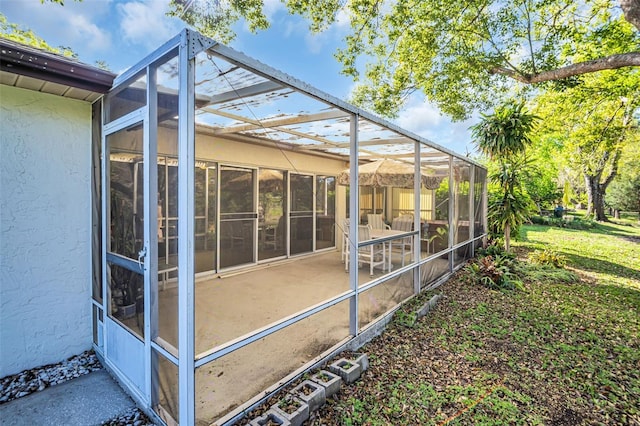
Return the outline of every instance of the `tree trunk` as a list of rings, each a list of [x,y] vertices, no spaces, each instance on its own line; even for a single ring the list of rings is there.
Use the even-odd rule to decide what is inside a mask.
[[[605,213],[604,202],[604,197],[607,184],[599,184],[599,176],[592,176],[585,173],[584,175],[588,199],[587,216],[593,216],[596,221],[609,221]]]
[[[640,0],[620,0],[620,5],[623,12],[626,20],[640,30]]]
[[[596,183],[596,190],[594,194],[594,199],[595,221],[601,221],[605,222],[609,221],[605,213],[604,202],[604,197],[605,193],[601,185]]]
[[[594,209],[593,196],[594,190],[591,184],[593,179],[589,179],[586,174],[584,174],[584,178],[587,197],[587,199],[586,216],[589,217],[593,215]]]
[[[511,228],[509,224],[506,224],[505,227],[504,231],[505,247],[505,251],[509,252],[510,250],[510,238]]]

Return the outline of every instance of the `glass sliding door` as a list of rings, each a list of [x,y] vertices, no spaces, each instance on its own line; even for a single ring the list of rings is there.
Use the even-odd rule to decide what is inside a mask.
[[[313,191],[314,181],[313,176],[290,173],[290,198],[291,202],[290,209],[290,254],[294,255],[313,251],[314,237],[314,212],[313,208],[314,200]]]
[[[198,161],[195,170],[195,236],[195,273],[207,272],[216,270],[216,216],[217,205],[216,201],[217,187],[217,169],[214,163],[210,163]]]
[[[216,236],[217,201],[217,166],[213,163],[202,163],[205,165],[196,168],[195,180],[196,184],[195,193],[196,198],[195,207],[196,212],[195,225],[195,269],[196,273],[207,272],[216,270],[216,255],[217,251]],[[197,172],[200,167],[201,172]]]
[[[367,214],[382,214],[385,220],[388,220],[385,209],[386,203],[386,187],[374,187],[360,186],[360,223],[367,223],[368,218]]]
[[[162,157],[158,157],[158,206],[157,210],[158,218],[158,250],[159,262],[164,264],[177,265],[177,244],[178,200],[177,202],[178,190],[178,170],[176,158]],[[175,270],[171,274],[175,276]]]
[[[219,202],[220,208],[219,252],[220,268],[226,268],[255,262],[254,251],[254,232],[256,228],[258,215],[256,205],[254,201],[256,170],[224,166],[220,167],[220,198]]]
[[[316,204],[315,208],[316,214],[315,218],[316,224],[316,250],[335,246],[335,189],[336,181],[335,177],[320,176],[316,176]]]
[[[284,171],[269,169],[261,169],[258,174],[259,187],[258,194],[258,259],[263,260],[277,257],[286,256],[287,252],[286,243],[286,218],[285,214],[287,201],[286,196],[286,176]]]

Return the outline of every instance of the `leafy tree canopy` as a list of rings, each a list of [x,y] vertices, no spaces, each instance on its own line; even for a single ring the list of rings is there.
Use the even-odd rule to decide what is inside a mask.
[[[623,148],[623,155],[621,156],[620,169],[618,174],[611,184],[608,190],[605,198],[608,205],[618,210],[633,211],[640,213],[640,132],[636,132],[633,136],[633,140]]]
[[[637,113],[640,106],[640,70],[630,68],[624,70],[608,71],[582,76],[580,84],[563,90],[548,91],[537,96],[535,110],[543,119],[539,132],[541,137],[551,137],[561,142],[569,159],[569,165],[580,172],[585,181],[585,185],[588,197],[588,214],[593,213],[597,220],[606,220],[604,213],[604,198],[607,188],[618,172],[619,162],[623,156],[624,148],[638,138],[638,120]]]
[[[598,71],[640,65],[640,0],[473,0],[462,2],[435,0],[282,0],[290,12],[307,18],[312,31],[322,31],[330,27],[340,16],[349,16],[351,28],[344,45],[336,54],[344,73],[362,81],[354,94],[354,102],[385,115],[394,115],[402,105],[403,100],[413,92],[420,91],[443,111],[456,119],[466,118],[473,109],[486,109],[513,95],[514,82],[519,82],[516,89],[522,91],[529,85],[553,81],[560,86],[570,86],[579,83],[582,75]],[[172,13],[206,34],[225,42],[233,38],[232,24],[244,17],[253,31],[268,27],[263,0],[222,1],[218,0],[172,0]],[[357,67],[356,60],[363,57],[368,61],[363,73]]]
[[[35,34],[32,30],[23,28],[16,24],[8,22],[4,14],[0,14],[0,37],[37,48],[68,57],[77,58],[77,54],[70,48],[66,47],[61,47],[57,48],[50,45],[43,39]]]

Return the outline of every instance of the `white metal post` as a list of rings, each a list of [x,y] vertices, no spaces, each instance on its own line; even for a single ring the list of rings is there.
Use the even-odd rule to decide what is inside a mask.
[[[474,240],[475,228],[475,207],[474,203],[475,199],[475,167],[473,164],[469,164],[469,204],[469,240]],[[470,255],[469,257],[474,258],[474,250],[475,242],[471,242]]]
[[[450,273],[453,269],[453,264],[454,252],[450,249],[454,246],[455,239],[454,239],[457,228],[457,218],[453,216],[455,216],[455,202],[454,198],[455,196],[454,185],[455,178],[453,168],[453,157],[449,155],[449,212],[448,217],[449,223],[448,244],[449,256],[448,254],[449,266]]]
[[[483,228],[485,235],[483,239],[483,246],[486,246],[488,242],[488,231],[489,233],[488,224],[488,192],[487,177],[487,173],[486,168],[483,174],[483,187],[482,202]]]
[[[421,197],[421,185],[422,181],[421,162],[421,145],[417,140],[414,143],[414,219],[413,230],[419,232],[412,237],[413,249],[413,262],[416,266],[419,262],[421,254],[420,249],[420,236],[421,232],[420,225]],[[415,267],[413,271],[414,294],[419,294],[421,285],[420,278],[420,267]]]
[[[179,80],[178,167],[178,275],[179,289],[178,293],[179,367],[179,423],[185,425],[195,424],[195,353],[194,331],[195,327],[194,298],[194,279],[195,275],[194,260],[194,198],[195,142],[195,114],[194,110],[195,90],[195,59],[192,59],[189,51],[190,45],[190,33],[185,30],[181,34],[179,53]]]
[[[152,373],[154,362],[152,358],[151,342],[158,336],[158,249],[158,235],[157,228],[158,224],[157,209],[158,204],[157,143],[157,79],[155,66],[150,66],[147,70],[148,89],[147,94],[147,111],[146,124],[144,128],[145,153],[144,172],[144,179],[145,201],[144,206],[145,230],[145,247],[146,251],[145,262],[144,298],[145,304],[144,316],[145,338],[145,388],[147,400],[153,404],[157,402],[153,400],[157,395],[157,380],[153,380]]]
[[[358,314],[359,307],[358,302],[358,236],[359,214],[359,178],[358,174],[359,150],[358,136],[359,128],[359,114],[353,114],[350,119],[350,194],[349,201],[350,205],[349,232],[349,239],[348,243],[349,251],[349,265],[350,263],[349,275],[350,287],[354,294],[350,300],[350,335],[357,336],[359,331]]]
[[[101,188],[101,207],[102,211],[101,224],[101,264],[102,296],[103,318],[103,327],[104,329],[105,319],[108,315],[110,307],[109,292],[108,290],[109,282],[107,278],[107,265],[106,258],[107,250],[110,249],[110,237],[108,234],[108,229],[110,214],[110,203],[106,200],[110,200],[110,182],[108,178],[110,175],[110,151],[107,145],[107,139],[104,129],[104,123],[106,123],[106,110],[109,106],[108,100],[102,104],[101,117]],[[103,354],[107,354],[108,339],[103,338]]]
[[[312,211],[311,215],[312,225],[312,252],[316,252],[317,225],[316,227],[316,211],[317,191],[318,189],[316,183],[316,174],[311,175],[312,182],[312,205],[311,209]]]
[[[286,216],[283,222],[285,225],[285,230],[284,234],[286,257],[289,257],[291,253],[290,235],[291,235],[290,229],[291,223],[291,173],[285,170],[286,180],[285,189],[284,189],[286,196],[285,210],[282,214]],[[276,230],[277,233],[277,227]]]

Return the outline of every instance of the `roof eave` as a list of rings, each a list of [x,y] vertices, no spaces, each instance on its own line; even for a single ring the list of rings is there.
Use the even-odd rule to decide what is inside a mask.
[[[91,91],[99,93],[105,93],[111,88],[116,74],[85,64],[73,59],[20,44],[0,37],[0,70],[7,72],[26,76]]]

